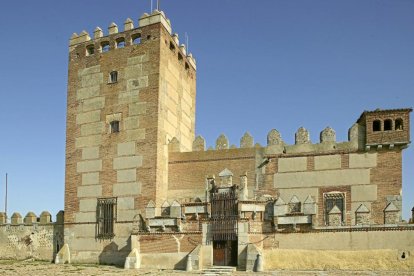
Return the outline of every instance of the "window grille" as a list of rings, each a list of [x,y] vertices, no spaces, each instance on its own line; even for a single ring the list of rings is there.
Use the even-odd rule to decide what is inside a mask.
[[[116,210],[117,198],[99,198],[97,202],[97,238],[104,239],[110,239],[115,236],[114,231],[114,224],[116,220]]]
[[[113,121],[110,123],[111,133],[118,133],[120,131],[119,122],[120,121]]]
[[[341,221],[344,222],[344,199],[345,197],[343,193],[326,193],[328,194],[324,194],[325,208],[325,219],[326,225],[329,225],[329,213],[335,205],[338,207],[341,212]]]

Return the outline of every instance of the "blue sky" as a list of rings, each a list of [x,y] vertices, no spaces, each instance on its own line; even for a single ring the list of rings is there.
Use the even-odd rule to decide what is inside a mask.
[[[245,131],[249,131],[258,143],[265,145],[267,132],[273,128],[278,129],[287,143],[293,143],[296,130],[302,125],[309,130],[314,143],[318,142],[319,132],[327,126],[335,128],[339,142],[347,139],[347,131],[365,109],[414,107],[414,0],[355,0],[339,1],[305,0],[275,1],[219,0],[199,1],[183,0],[161,1],[161,7],[171,20],[174,32],[179,33],[182,42],[186,31],[189,36],[189,47],[197,61],[197,133],[205,137],[208,145],[213,145],[220,134],[225,133],[236,146]],[[0,211],[4,205],[4,174],[9,173],[9,212],[18,211],[24,216],[30,210],[39,215],[42,210],[49,210],[53,215],[63,208],[64,193],[65,129],[68,47],[68,40],[73,32],[79,33],[84,29],[91,33],[97,25],[105,29],[113,20],[121,27],[126,18],[130,17],[136,22],[141,14],[150,10],[150,1],[112,0],[30,1],[25,0],[3,2],[0,14],[0,94],[0,116],[2,120],[0,151]],[[414,170],[410,169],[414,162],[414,147],[404,151],[403,184],[404,206],[403,218],[407,219],[414,204]]]

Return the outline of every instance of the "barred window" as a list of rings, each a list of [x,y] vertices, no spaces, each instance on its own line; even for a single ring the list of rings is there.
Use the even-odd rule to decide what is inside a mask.
[[[116,208],[117,198],[99,198],[97,202],[97,238],[104,239],[110,239],[115,236],[114,231],[114,224],[116,220]]]
[[[120,121],[114,121],[110,122],[110,129],[111,133],[118,133],[120,131],[119,122]]]
[[[336,192],[330,192],[332,193],[328,193],[324,194],[324,198],[325,212],[325,221],[326,225],[329,225],[329,212],[335,207],[333,206],[337,206],[341,212],[341,220],[343,223],[345,219],[344,214],[344,205],[345,197],[344,193]]]

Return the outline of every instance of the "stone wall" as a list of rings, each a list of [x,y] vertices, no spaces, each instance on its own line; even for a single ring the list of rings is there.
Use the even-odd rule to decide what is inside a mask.
[[[13,214],[11,223],[4,223],[0,224],[0,259],[10,259],[17,260],[32,259],[46,261],[53,261],[56,254],[63,245],[63,212],[58,214],[57,222],[52,222],[49,212],[43,212],[41,217],[32,216],[33,212],[29,212],[28,215],[23,218],[17,213]]]

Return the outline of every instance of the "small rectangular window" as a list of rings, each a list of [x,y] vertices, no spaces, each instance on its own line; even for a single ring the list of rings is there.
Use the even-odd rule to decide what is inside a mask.
[[[116,208],[117,198],[98,198],[97,205],[97,238],[104,239],[110,239],[115,236],[114,231],[114,224],[116,220]]]
[[[118,133],[120,130],[119,121],[113,121],[110,123],[111,133]]]
[[[116,71],[112,71],[110,74],[110,78],[109,82],[112,83],[116,83],[118,80],[118,72]]]

